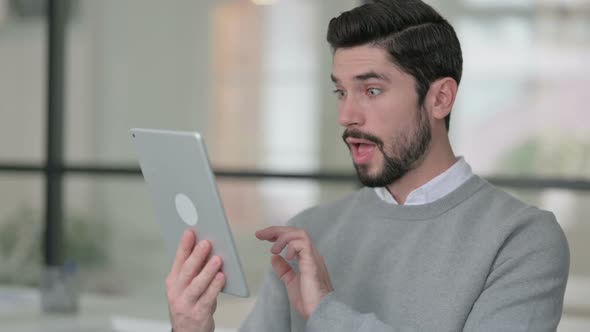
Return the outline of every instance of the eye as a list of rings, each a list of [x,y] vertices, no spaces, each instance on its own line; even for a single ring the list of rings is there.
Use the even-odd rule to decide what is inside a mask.
[[[382,92],[382,90],[378,88],[369,88],[368,90],[367,88],[367,93],[372,96],[377,96],[381,94]]]
[[[345,92],[343,90],[339,89],[335,89],[333,92],[339,99],[345,97]]]

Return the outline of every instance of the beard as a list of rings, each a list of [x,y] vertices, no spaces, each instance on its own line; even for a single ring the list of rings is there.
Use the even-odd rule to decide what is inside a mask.
[[[369,187],[383,187],[397,181],[408,172],[418,166],[426,152],[430,144],[432,137],[430,125],[427,118],[424,114],[425,110],[420,109],[418,113],[418,122],[414,130],[403,132],[398,135],[391,143],[393,152],[389,154],[385,152],[383,141],[377,137],[371,134],[361,132],[360,130],[350,129],[345,130],[342,137],[344,140],[349,137],[367,140],[374,143],[383,156],[383,164],[377,172],[377,174],[371,174],[369,165],[359,165],[354,163],[358,178],[363,185]]]

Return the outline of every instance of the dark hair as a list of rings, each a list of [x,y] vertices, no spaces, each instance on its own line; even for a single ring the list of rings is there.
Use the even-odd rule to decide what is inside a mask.
[[[431,83],[440,78],[447,77],[453,78],[459,85],[462,73],[462,53],[459,41],[453,27],[435,10],[430,6],[419,0],[376,0],[343,13],[330,21],[327,34],[327,40],[335,53],[336,49],[372,44],[385,49],[391,57],[392,62],[416,79],[416,88],[420,107],[422,106]],[[449,131],[450,114],[445,119],[446,130]]]

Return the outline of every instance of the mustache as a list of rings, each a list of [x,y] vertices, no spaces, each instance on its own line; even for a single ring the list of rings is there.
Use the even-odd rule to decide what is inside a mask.
[[[369,133],[365,133],[357,129],[347,129],[342,133],[342,138],[345,142],[346,144],[346,139],[350,137],[351,138],[361,139],[369,141],[373,143],[379,147],[381,150],[383,147],[383,141],[376,136]]]

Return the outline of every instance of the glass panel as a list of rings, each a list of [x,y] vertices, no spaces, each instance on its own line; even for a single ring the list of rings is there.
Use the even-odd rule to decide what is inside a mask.
[[[34,7],[29,10],[15,5],[16,1],[11,2],[3,0],[0,4],[0,74],[0,106],[2,117],[0,124],[0,162],[16,161],[38,163],[44,159],[44,122],[46,86],[45,74],[46,56],[46,26],[43,13],[35,12]]]
[[[153,211],[148,201],[148,196],[142,177],[109,178],[82,176],[69,176],[66,181],[65,189],[67,228],[71,245],[66,248],[66,256],[70,259],[74,259],[80,267],[80,285],[83,293],[98,294],[113,305],[115,309],[106,311],[114,315],[119,310],[119,314],[138,315],[145,318],[154,317],[164,319],[166,315],[164,281],[168,266],[159,229],[155,221]],[[145,303],[140,309],[127,305],[136,301]]]
[[[462,0],[465,4],[476,7],[491,8],[530,8],[534,1],[535,0],[520,0],[516,1],[504,0]]]
[[[39,280],[40,268],[42,260],[41,251],[41,243],[43,227],[43,207],[42,177],[34,175],[14,175],[0,174],[0,287],[37,287]],[[7,304],[0,297],[0,309]]]
[[[302,171],[317,170],[325,164],[331,167],[336,149],[322,143],[327,127],[331,130],[328,136],[337,138],[339,160],[346,162],[335,167],[351,170],[347,150],[339,138],[341,131],[336,124],[335,103],[329,78],[331,59],[330,51],[324,40],[329,19],[340,12],[353,7],[359,1],[347,0],[314,1],[282,0],[265,7],[249,0],[203,1],[102,1],[80,0],[77,19],[70,24],[68,70],[73,75],[69,82],[70,96],[67,114],[67,159],[72,162],[136,163],[136,156],[128,132],[130,127],[148,127],[201,131],[207,139],[209,151],[214,165],[221,168]],[[323,123],[327,113],[331,124]]]
[[[107,178],[70,176],[67,181],[67,204],[68,230],[74,237],[70,241],[68,256],[77,259],[81,269],[81,283],[83,291],[90,298],[100,298],[103,304],[99,309],[101,314],[148,319],[167,320],[167,314],[164,281],[171,264],[166,257],[159,227],[155,220],[144,183],[140,177]],[[326,182],[295,180],[245,180],[219,179],[218,186],[234,236],[252,295],[248,300],[224,295],[220,297],[216,317],[217,327],[237,327],[255,300],[263,275],[270,262],[269,245],[254,238],[254,231],[269,225],[283,224],[290,218],[303,209],[324,201],[332,200],[354,190],[356,184],[337,184]]]
[[[486,175],[590,178],[590,136],[587,106],[582,97],[590,84],[590,64],[586,60],[590,55],[590,16],[587,11],[576,11],[580,4],[572,1],[562,12],[551,6],[540,10],[531,9],[526,15],[508,10],[487,18],[483,9],[480,16],[457,16],[455,26],[461,39],[465,62],[459,97],[452,118],[450,135],[457,153],[464,155],[479,174]]]

